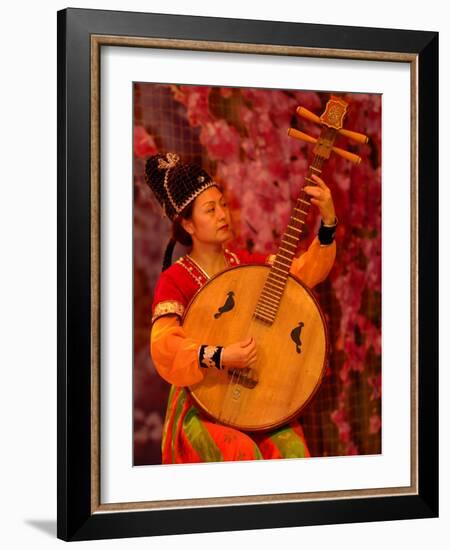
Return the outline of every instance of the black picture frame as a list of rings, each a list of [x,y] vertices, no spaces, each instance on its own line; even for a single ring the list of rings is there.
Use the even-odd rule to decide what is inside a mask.
[[[66,541],[313,525],[437,517],[438,513],[438,144],[438,33],[432,32],[186,16],[76,9],[58,11],[58,509],[57,536]],[[169,48],[176,41],[194,41],[197,49],[208,51],[213,43],[244,46],[295,47],[322,51],[324,56],[398,60],[414,64],[416,99],[415,125],[418,140],[412,155],[416,159],[417,187],[417,266],[416,311],[412,323],[418,339],[417,401],[417,494],[374,495],[362,498],[321,499],[298,502],[267,502],[238,505],[134,509],[124,504],[121,510],[110,512],[98,506],[98,464],[93,463],[94,431],[98,429],[98,419],[93,418],[93,396],[98,395],[99,380],[92,376],[92,361],[98,359],[98,344],[92,336],[100,321],[93,314],[93,266],[98,259],[92,245],[93,220],[99,216],[98,204],[93,208],[92,184],[99,168],[93,165],[93,116],[92,59],[102,42],[102,37],[115,38],[123,45],[139,45],[130,39],[163,39]]]

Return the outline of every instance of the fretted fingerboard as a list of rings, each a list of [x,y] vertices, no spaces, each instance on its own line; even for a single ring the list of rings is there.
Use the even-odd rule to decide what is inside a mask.
[[[254,312],[254,317],[263,322],[270,325],[274,322],[297,248],[306,223],[311,204],[308,194],[302,189],[294,207],[285,232],[282,237],[280,245],[262,291]],[[306,185],[317,185],[311,177],[313,174],[320,175],[325,158],[320,154],[316,154],[305,178]],[[324,137],[328,142],[334,138],[333,131],[327,128],[324,132]],[[319,151],[320,143],[314,151]]]

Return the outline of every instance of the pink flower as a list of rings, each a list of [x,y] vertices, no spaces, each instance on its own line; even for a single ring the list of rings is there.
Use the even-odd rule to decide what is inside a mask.
[[[350,437],[351,429],[350,424],[347,422],[342,422],[338,427],[339,433],[339,437],[342,442],[348,442],[350,441]]]
[[[146,158],[157,153],[157,148],[153,137],[148,133],[144,127],[140,126],[134,126],[134,153],[137,158]]]
[[[344,384],[348,382],[349,381],[349,377],[351,370],[351,366],[349,361],[345,361],[340,371],[339,372],[339,376],[341,380]]]
[[[343,409],[342,408],[334,410],[331,414],[331,418],[334,423],[337,424],[344,421],[345,417],[345,413]]]
[[[346,412],[342,409],[338,409],[331,413],[331,419],[338,428],[339,438],[341,442],[347,443],[350,441],[351,429],[350,423],[347,420],[346,416]]]
[[[368,377],[367,379],[368,385],[372,388],[372,392],[370,398],[372,400],[379,399],[381,396],[381,389],[382,391],[381,382],[381,373],[377,374],[378,375]]]
[[[182,94],[179,94],[177,98],[186,106],[188,119],[192,126],[198,126],[206,123],[212,119],[209,110],[209,101],[210,87],[204,86],[181,86],[181,90]]]
[[[350,456],[354,456],[359,454],[359,450],[357,445],[352,441],[350,441],[347,446],[346,453],[346,455]]]
[[[370,417],[369,424],[369,432],[370,434],[374,434],[379,432],[381,428],[381,419],[379,415],[378,414],[374,414]]]
[[[221,87],[220,90],[220,95],[224,98],[231,98],[233,94],[233,88],[229,88]]]
[[[287,179],[289,171],[289,165],[283,160],[285,159],[271,157],[268,162],[268,169],[270,173],[274,180],[281,180],[283,181]]]
[[[294,94],[296,101],[296,107],[302,106],[315,113],[319,115],[322,114],[318,110],[321,106],[321,100],[319,96],[316,92],[296,91]]]
[[[209,122],[203,125],[200,134],[200,142],[204,145],[212,159],[228,162],[238,159],[239,152],[240,138],[239,134],[236,129],[229,125],[223,120],[217,120],[219,121]]]

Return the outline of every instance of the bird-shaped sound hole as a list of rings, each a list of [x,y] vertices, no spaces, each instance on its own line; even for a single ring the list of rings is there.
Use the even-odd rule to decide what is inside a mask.
[[[301,349],[302,343],[300,338],[301,336],[301,332],[304,326],[304,322],[299,322],[297,327],[292,330],[290,335],[292,340],[296,345],[296,351],[297,353],[301,353]]]
[[[214,318],[217,319],[223,314],[230,311],[234,308],[235,304],[234,297],[234,293],[235,292],[231,291],[227,293],[227,297],[224,303],[221,307],[220,306],[215,314],[214,312]]]

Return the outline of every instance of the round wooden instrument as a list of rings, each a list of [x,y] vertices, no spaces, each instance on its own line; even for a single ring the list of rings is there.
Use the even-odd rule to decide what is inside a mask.
[[[328,349],[326,325],[318,303],[309,289],[292,275],[288,276],[279,304],[275,322],[270,323],[267,318],[258,315],[258,304],[270,271],[270,266],[258,265],[242,265],[227,270],[212,278],[192,299],[185,313],[183,324],[186,333],[203,342],[213,342],[217,345],[225,346],[253,336],[257,346],[257,362],[253,368],[226,370],[208,369],[202,382],[189,388],[193,398],[206,414],[222,423],[247,431],[261,431],[275,428],[295,417],[314,395],[324,374]]]
[[[253,336],[257,346],[257,362],[253,368],[218,371],[209,368],[203,381],[189,388],[193,398],[206,413],[220,422],[246,431],[264,431],[280,426],[299,414],[318,389],[325,370],[328,349],[326,325],[320,307],[310,290],[289,272],[310,206],[309,196],[301,190],[272,266],[244,265],[229,269],[214,277],[194,296],[185,313],[183,324],[186,333],[198,341],[225,346]],[[313,138],[293,128],[288,129],[289,136],[315,143],[314,158],[305,177],[307,185],[316,185],[312,175],[320,175],[323,163],[333,152],[357,164],[362,160],[356,155],[334,146],[336,135],[341,134],[362,143],[368,142],[365,135],[343,129],[348,104],[339,97],[331,96],[320,118],[301,107],[296,112],[301,116],[323,125],[320,138]]]

